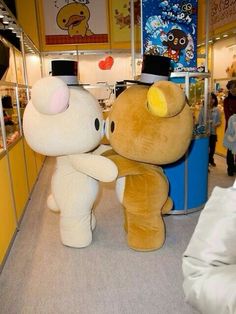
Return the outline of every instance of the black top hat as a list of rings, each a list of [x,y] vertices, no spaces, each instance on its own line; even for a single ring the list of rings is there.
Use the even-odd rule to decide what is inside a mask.
[[[77,66],[77,62],[72,60],[53,60],[51,63],[52,69],[51,74],[52,72],[52,76],[57,76],[61,78],[67,85],[78,85],[77,71],[78,67]]]
[[[141,75],[140,82],[152,84],[156,81],[164,80],[168,80],[170,75],[171,69],[171,59],[167,57],[156,55],[143,55],[142,71]]]
[[[167,57],[156,55],[143,55],[143,60],[140,80],[124,80],[124,82],[136,83],[141,85],[151,85],[156,81],[164,80],[168,80],[170,76],[171,70],[171,59]]]

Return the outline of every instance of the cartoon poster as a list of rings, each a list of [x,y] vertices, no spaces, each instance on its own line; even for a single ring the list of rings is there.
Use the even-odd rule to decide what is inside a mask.
[[[130,1],[128,0],[110,0],[110,14],[111,24],[112,40],[115,42],[130,42],[131,19],[130,12],[131,10],[130,5]],[[141,19],[140,15],[141,11],[140,4],[140,0],[134,0],[133,5],[134,3],[134,20],[136,40],[140,38],[140,19]]]
[[[101,43],[108,43],[108,30],[107,7],[107,1],[105,0],[43,0],[43,10],[45,26],[45,42],[47,45],[64,44]]]
[[[143,54],[155,54],[170,57],[173,71],[178,72],[184,72],[182,71],[192,72],[197,70],[197,50],[196,52],[197,44],[197,0],[188,0],[184,1],[170,0],[161,1],[151,0],[142,0],[142,21],[143,43]]]

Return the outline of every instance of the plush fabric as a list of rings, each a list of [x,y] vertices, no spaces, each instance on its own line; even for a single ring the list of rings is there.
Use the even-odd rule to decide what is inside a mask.
[[[99,187],[99,181],[109,182],[114,180],[117,175],[117,168],[112,161],[102,156],[93,155],[92,150],[97,148],[103,136],[103,122],[101,109],[96,99],[87,91],[81,87],[69,88],[61,79],[54,77],[48,77],[40,80],[32,87],[32,98],[25,110],[23,118],[23,127],[25,138],[31,148],[37,152],[46,155],[57,157],[56,169],[52,177],[51,192],[48,198],[48,207],[55,212],[60,212],[60,228],[61,240],[64,245],[81,248],[88,246],[92,240],[92,231],[95,227],[96,221],[95,217],[92,212],[93,204],[96,199]]]
[[[202,313],[207,314],[236,314],[236,247],[235,243],[236,239],[236,185],[235,188],[225,188],[215,187],[201,214],[194,232],[187,248],[183,255],[184,293],[185,291],[186,301],[196,308]]]
[[[168,197],[169,187],[168,182],[161,168],[156,166],[174,162],[184,155],[192,138],[193,118],[190,109],[185,100],[184,94],[180,87],[172,82],[160,81],[150,87],[145,85],[133,85],[119,95],[113,105],[108,117],[106,133],[114,152],[106,152],[105,155],[115,162],[118,168],[118,179],[116,184],[117,196],[124,207],[125,219],[125,228],[127,232],[128,246],[139,251],[148,251],[158,249],[163,245],[165,238],[165,228],[161,214],[170,212],[173,203]]]
[[[142,251],[150,251],[159,248],[163,245],[165,238],[165,228],[162,216],[163,213],[168,213],[172,206],[172,202],[170,198],[168,198],[168,182],[161,168],[152,165],[134,161],[123,157],[111,151],[107,151],[104,155],[109,157],[118,167],[119,178],[117,182],[117,190],[118,196],[125,208],[125,223],[124,227],[127,232],[127,239],[129,247],[135,250]],[[125,194],[123,189],[120,185],[125,183]]]

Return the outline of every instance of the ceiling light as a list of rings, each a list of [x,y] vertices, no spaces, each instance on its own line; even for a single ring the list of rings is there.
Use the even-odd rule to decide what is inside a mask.
[[[16,32],[16,37],[19,38],[21,37],[21,32]]]
[[[4,13],[2,9],[0,7],[0,18],[3,18],[4,17]]]
[[[227,35],[229,34],[224,34],[223,36],[224,38],[229,36]]]
[[[217,40],[218,40],[221,38],[219,37],[214,38]]]
[[[14,29],[15,24],[13,24],[12,22],[8,24],[10,25],[7,26],[7,29],[11,30],[15,30]]]
[[[6,25],[10,23],[9,22],[8,17],[4,16],[2,20],[2,23]]]

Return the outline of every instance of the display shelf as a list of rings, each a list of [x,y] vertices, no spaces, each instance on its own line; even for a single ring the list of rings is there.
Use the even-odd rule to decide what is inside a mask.
[[[30,196],[38,175],[43,163],[43,157],[40,156],[38,163],[36,161],[36,153],[25,145],[22,126],[22,121],[24,110],[30,98],[30,86],[28,83],[25,58],[26,59],[23,39],[24,35],[20,37],[21,47],[20,51],[0,35],[0,42],[5,55],[5,60],[3,53],[1,56],[2,65],[0,83],[0,174],[0,195],[1,193],[0,203],[0,273],[2,269],[18,229],[20,228],[20,224]],[[40,68],[36,69],[35,62],[31,67],[35,74],[34,78],[36,81],[38,73],[41,73]],[[29,58],[28,67],[30,67],[30,60],[35,60]]]
[[[18,113],[16,101],[16,85],[12,83],[8,83],[10,84],[1,84],[0,87],[0,95],[2,106],[2,110],[3,114],[4,124],[6,139],[6,143],[7,147],[13,143],[20,137],[21,133],[19,122],[19,118]]]

